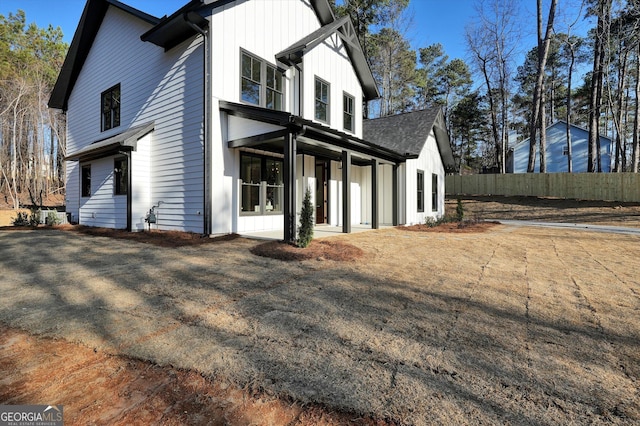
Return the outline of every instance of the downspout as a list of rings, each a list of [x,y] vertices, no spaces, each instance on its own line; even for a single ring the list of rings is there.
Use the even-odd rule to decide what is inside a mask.
[[[211,68],[209,57],[210,55],[210,39],[208,31],[202,28],[189,19],[189,14],[187,11],[183,16],[186,23],[193,29],[203,37],[203,58],[204,62],[203,67],[204,73],[203,80],[203,103],[204,115],[203,119],[204,135],[204,145],[203,149],[204,153],[204,219],[203,233],[206,235],[211,235],[211,211],[212,205],[211,196],[211,161],[210,157],[211,149],[211,97],[212,97],[210,80]]]
[[[132,173],[132,154],[130,150],[125,153],[127,160],[127,182],[128,186],[127,191],[127,231],[130,232],[132,231],[132,194],[133,190]]]

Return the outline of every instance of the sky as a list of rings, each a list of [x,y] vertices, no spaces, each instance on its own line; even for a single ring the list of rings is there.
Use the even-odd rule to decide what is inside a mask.
[[[409,15],[413,16],[412,23],[405,33],[414,50],[435,43],[441,43],[450,59],[457,58],[466,59],[465,35],[465,26],[475,18],[476,13],[473,6],[474,0],[410,0]],[[25,11],[28,24],[34,22],[40,27],[47,27],[51,24],[62,29],[65,41],[70,43],[85,5],[85,0],[0,0],[0,14],[5,16],[20,9]],[[169,15],[188,2],[188,0],[121,0],[122,2],[149,14],[159,17]],[[521,58],[535,43],[535,0],[520,0],[520,16],[532,31],[524,34],[519,54]],[[580,0],[559,0],[559,12],[555,23],[561,23],[573,19],[578,13],[574,5]],[[589,24],[581,20],[579,24],[581,28],[580,33],[584,34]],[[520,65],[522,61],[518,60],[516,65]]]

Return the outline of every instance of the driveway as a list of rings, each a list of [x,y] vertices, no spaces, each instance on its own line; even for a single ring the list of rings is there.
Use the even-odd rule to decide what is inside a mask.
[[[596,423],[626,424],[640,421],[640,285],[638,279],[640,237],[563,229],[498,226],[488,232],[475,234],[418,233],[387,229],[331,238],[344,238],[366,251],[364,259],[348,264],[329,261],[282,262],[252,255],[248,249],[260,242],[241,239],[193,247],[169,248],[60,231],[0,231],[0,322],[36,334],[80,342],[100,352],[119,354],[218,376],[274,394],[410,424],[509,423],[513,424]]]

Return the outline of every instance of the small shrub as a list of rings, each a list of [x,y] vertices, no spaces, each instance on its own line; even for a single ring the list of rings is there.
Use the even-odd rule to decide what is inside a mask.
[[[430,228],[432,228],[437,226],[440,224],[439,220],[436,219],[432,217],[426,217],[425,220],[425,225]]]
[[[462,204],[462,202],[460,198],[457,199],[456,213],[457,221],[461,222],[464,218],[464,208]]]
[[[29,225],[35,227],[37,227],[40,223],[41,212],[38,208],[38,210],[33,209],[35,210],[31,210],[31,212],[29,216]]]
[[[30,225],[29,215],[25,212],[18,212],[16,217],[12,219],[12,225],[15,226],[26,226]]]
[[[52,211],[50,211],[45,219],[45,223],[46,225],[51,226],[59,225],[61,222],[56,212]]]
[[[303,201],[300,216],[300,226],[299,228],[297,245],[302,248],[308,247],[313,237],[313,229],[314,225],[313,220],[313,207],[311,201],[311,193],[309,188],[306,189]]]

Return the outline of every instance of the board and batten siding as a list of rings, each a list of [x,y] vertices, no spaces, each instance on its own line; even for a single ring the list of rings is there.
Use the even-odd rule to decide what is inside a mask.
[[[427,217],[434,218],[440,217],[444,215],[445,170],[442,162],[433,130],[432,130],[429,135],[423,149],[417,159],[407,159],[404,169],[405,176],[404,176],[406,192],[405,193],[405,224],[410,225],[424,223]],[[417,174],[418,170],[424,171],[424,212],[418,212],[417,205]],[[436,211],[432,210],[432,174],[438,174],[438,197]]]
[[[212,176],[211,180],[212,196],[212,233],[245,232],[250,230],[283,229],[283,219],[281,215],[266,215],[262,217],[240,216],[239,154],[226,146],[228,140],[252,135],[257,131],[264,131],[269,125],[232,126],[244,120],[230,117],[218,112],[218,100],[240,103],[241,79],[241,51],[245,51],[272,65],[277,65],[275,55],[319,28],[320,23],[310,2],[287,0],[253,1],[238,0],[214,9],[210,18],[212,84]],[[339,39],[334,36],[304,55],[302,68],[303,95],[297,96],[299,73],[292,68],[285,73],[284,96],[284,110],[293,113],[298,113],[300,97],[305,102],[303,118],[314,119],[314,80],[317,76],[330,83],[331,93],[330,126],[343,132],[342,113],[342,92],[346,92],[355,98],[354,106],[355,134],[360,138],[362,133],[361,104],[362,90],[354,70]],[[303,182],[298,166],[297,203],[301,203]],[[338,192],[333,192],[337,198]]]
[[[338,36],[334,34],[305,55],[303,59],[303,88],[304,93],[303,100],[304,104],[303,108],[304,118],[315,121],[315,85],[316,77],[329,84],[329,122],[323,124],[340,131],[352,134],[358,138],[362,138],[362,89],[354,69],[348,57],[346,50]],[[343,124],[343,96],[345,92],[354,98],[354,131],[345,131]]]
[[[200,37],[189,40],[167,52],[163,48],[140,41],[140,35],[150,29],[151,25],[111,5],[107,12],[69,99],[67,152],[71,153],[92,143],[120,133],[134,126],[154,121],[155,126],[148,142],[149,164],[147,173],[132,169],[133,177],[131,184],[135,195],[147,190],[149,195],[134,200],[132,223],[135,230],[140,214],[159,202],[163,202],[158,211],[160,229],[202,232],[204,203],[203,110],[203,45]],[[100,101],[101,93],[117,84],[121,84],[121,122],[119,127],[104,132],[100,131]],[[68,187],[67,208],[73,210],[77,204],[73,198],[80,196],[79,187]],[[67,182],[79,181],[79,168],[69,163]],[[138,158],[132,162],[132,167],[138,166],[140,162]],[[144,207],[143,199],[149,204]]]

